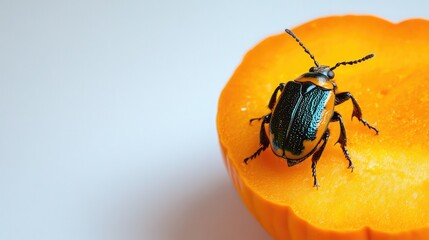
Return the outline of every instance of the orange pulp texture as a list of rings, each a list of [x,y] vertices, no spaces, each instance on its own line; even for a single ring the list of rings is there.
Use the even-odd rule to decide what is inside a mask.
[[[376,135],[356,119],[351,120],[352,102],[348,101],[334,108],[343,116],[347,133],[348,147],[355,169],[351,172],[339,145],[334,145],[339,135],[339,126],[337,122],[330,123],[331,136],[317,166],[317,171],[320,189],[313,188],[311,172],[311,157],[292,167],[288,167],[284,159],[275,156],[270,148],[245,165],[242,160],[254,153],[259,146],[260,123],[249,125],[249,118],[259,117],[268,113],[267,103],[278,84],[291,81],[307,71],[314,63],[290,35],[283,33],[267,38],[246,54],[243,60],[223,90],[219,100],[217,120],[218,133],[227,168],[236,188],[245,204],[271,236],[280,239],[429,239],[429,32],[429,21],[413,19],[395,24],[375,17],[365,16],[343,16],[317,19],[292,30],[314,55],[320,64],[332,66],[337,62],[357,59],[374,52],[376,57],[365,62],[351,66],[341,66],[335,70],[338,92],[350,91],[362,108],[363,118],[380,130],[380,134]]]

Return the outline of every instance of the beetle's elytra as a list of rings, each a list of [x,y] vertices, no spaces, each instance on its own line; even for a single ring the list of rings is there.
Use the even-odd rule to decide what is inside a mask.
[[[270,113],[258,118],[250,119],[250,123],[256,120],[261,121],[260,136],[260,147],[250,156],[244,159],[245,164],[252,159],[256,158],[259,154],[270,146],[274,154],[287,160],[288,166],[292,166],[301,162],[312,155],[312,174],[314,181],[314,187],[320,187],[316,177],[316,165],[322,154],[330,134],[328,126],[332,122],[338,122],[340,127],[340,135],[338,141],[346,159],[349,163],[348,167],[353,171],[354,167],[346,147],[347,143],[346,131],[344,125],[341,115],[335,111],[335,106],[340,104],[348,100],[352,101],[353,107],[352,118],[355,117],[366,126],[374,131],[378,135],[378,129],[374,127],[362,118],[362,112],[360,107],[351,93],[347,92],[336,93],[337,87],[333,79],[335,75],[333,70],[342,65],[353,65],[367,60],[375,56],[370,54],[360,59],[352,61],[339,62],[332,67],[321,65],[316,61],[314,56],[310,52],[296,36],[291,30],[285,29],[286,33],[293,37],[314,62],[315,66],[310,68],[309,72],[305,73],[294,80],[286,83],[280,83],[273,93],[269,101],[268,106]],[[265,129],[265,124],[268,124],[268,135]]]

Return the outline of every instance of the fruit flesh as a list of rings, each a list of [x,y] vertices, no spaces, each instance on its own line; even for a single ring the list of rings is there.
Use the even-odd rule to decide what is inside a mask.
[[[365,236],[369,230],[380,234],[407,233],[415,231],[426,232],[429,227],[429,137],[429,92],[427,83],[429,79],[429,34],[429,22],[422,20],[411,20],[397,24],[371,17],[346,16],[346,17],[319,19],[294,29],[295,33],[314,55],[319,63],[332,66],[337,62],[358,59],[369,53],[376,53],[376,58],[351,66],[342,66],[335,70],[338,92],[350,91],[360,105],[365,119],[380,130],[379,136],[355,119],[351,122],[352,104],[348,101],[334,108],[343,116],[347,132],[348,148],[355,168],[352,174],[338,144],[334,145],[339,135],[338,123],[330,123],[331,136],[317,166],[318,179],[321,186],[318,190],[312,187],[311,158],[293,167],[287,167],[285,160],[275,156],[269,148],[258,157],[245,165],[242,160],[253,153],[259,146],[259,124],[248,125],[248,119],[261,116],[269,112],[267,105],[272,92],[280,82],[290,81],[307,71],[313,64],[310,58],[294,40],[284,33],[266,39],[247,54],[223,91],[220,99],[217,123],[221,144],[225,154],[228,168],[238,190],[247,206],[261,223],[274,237],[295,233],[291,230],[284,233],[280,229],[287,223],[299,228],[314,228],[337,232],[355,232],[359,236]]]

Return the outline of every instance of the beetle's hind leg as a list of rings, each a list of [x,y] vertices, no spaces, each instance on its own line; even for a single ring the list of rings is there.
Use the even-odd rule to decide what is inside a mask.
[[[346,159],[348,160],[349,164],[348,168],[350,168],[353,173],[354,166],[349,155],[349,153],[346,147],[347,143],[346,131],[344,125],[342,118],[342,117],[338,112],[334,112],[334,113],[331,119],[331,122],[335,122],[338,121],[340,126],[340,135],[338,141],[335,143],[340,143],[341,148]]]
[[[328,138],[329,140],[330,132],[328,128],[323,135],[322,138],[323,143],[322,144],[319,148],[320,149],[316,150],[312,156],[312,166],[311,164],[312,171],[312,175],[314,180],[314,184],[313,187],[320,187],[320,186],[317,180],[316,173],[316,167],[317,163],[321,156],[321,155],[323,152],[327,143]]]
[[[366,126],[371,129],[373,129],[376,133],[378,136],[379,130],[371,125],[365,120],[362,117],[362,112],[360,107],[357,102],[353,96],[350,92],[343,92],[335,95],[335,105],[338,105],[350,99],[351,99],[353,105],[353,109],[352,118],[355,117]]]
[[[255,153],[248,157],[244,159],[244,163],[247,164],[248,161],[255,158],[263,152],[269,146],[270,142],[265,130],[264,124],[269,123],[271,118],[271,113],[268,114],[260,118],[256,118],[253,120],[264,120],[261,122],[260,135],[260,147]]]

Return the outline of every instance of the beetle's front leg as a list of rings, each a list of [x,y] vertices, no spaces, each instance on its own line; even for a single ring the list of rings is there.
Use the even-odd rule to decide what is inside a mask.
[[[280,83],[274,91],[270,99],[268,106],[268,108],[272,111],[275,105],[277,100],[277,96],[278,92],[283,90],[285,85],[285,83]],[[253,121],[259,121],[265,118],[266,116],[265,114],[264,116],[257,118],[253,118],[249,120],[249,124],[252,124]]]
[[[362,117],[362,112],[360,107],[355,99],[350,92],[343,92],[343,93],[339,93],[335,95],[335,105],[338,105],[350,99],[351,99],[353,105],[353,109],[352,118],[355,117],[366,126],[371,129],[373,129],[376,133],[378,136],[379,130],[371,125],[365,120]]]
[[[283,90],[285,86],[285,83],[280,83],[274,91],[270,99],[268,106],[270,110],[274,110],[273,109],[277,100],[277,96],[278,92]]]
[[[260,147],[255,153],[248,157],[244,159],[244,163],[246,163],[250,160],[257,157],[257,156],[269,146],[269,139],[265,131],[265,129],[264,124],[269,123],[271,118],[271,113],[268,114],[258,118],[253,118],[249,120],[249,124],[250,124],[254,121],[258,121],[263,120],[261,124],[260,133]],[[272,113],[272,111],[275,105],[277,100],[277,96],[278,92],[283,90],[285,86],[285,83],[280,83],[274,91],[270,99],[268,106]]]

